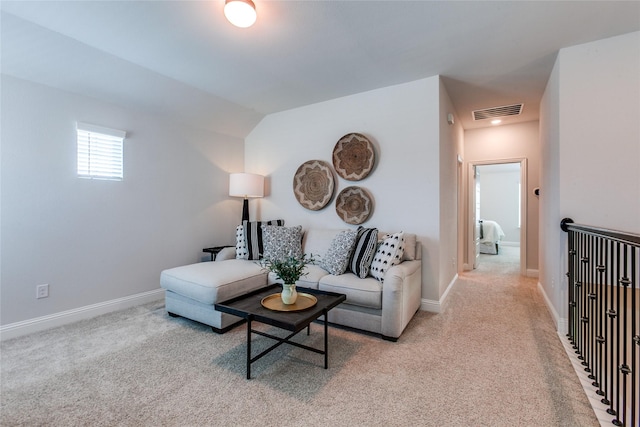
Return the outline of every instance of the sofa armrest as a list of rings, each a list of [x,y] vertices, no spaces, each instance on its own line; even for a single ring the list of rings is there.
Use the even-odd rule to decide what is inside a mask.
[[[382,323],[381,327],[383,336],[391,338],[398,338],[404,329],[421,305],[422,277],[422,265],[420,260],[406,261],[392,267],[385,273],[383,286],[382,305]]]
[[[236,258],[236,251],[235,246],[230,246],[232,247],[226,247],[221,250],[218,254],[215,259],[215,261],[222,261]]]

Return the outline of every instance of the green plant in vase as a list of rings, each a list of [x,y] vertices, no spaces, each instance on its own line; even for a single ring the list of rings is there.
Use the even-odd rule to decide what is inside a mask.
[[[296,302],[297,294],[295,284],[302,276],[308,274],[304,272],[306,265],[316,262],[312,255],[304,255],[300,257],[290,256],[280,259],[263,259],[261,264],[263,268],[275,274],[277,278],[283,281],[283,289],[281,296],[283,303],[288,305]]]

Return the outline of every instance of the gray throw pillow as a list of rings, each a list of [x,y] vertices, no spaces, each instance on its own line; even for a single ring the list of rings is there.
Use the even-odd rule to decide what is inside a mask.
[[[262,229],[264,252],[263,257],[271,261],[282,260],[291,257],[300,258],[302,255],[302,248],[301,244],[303,232],[302,231],[302,226],[289,227],[268,225],[263,225]]]
[[[253,260],[260,260],[264,251],[262,236],[262,226],[269,225],[284,226],[284,220],[272,220],[270,221],[252,221],[254,222],[243,221],[244,233],[248,255],[246,259]]]
[[[332,241],[326,253],[320,262],[320,266],[331,274],[340,275],[346,271],[351,253],[354,247],[357,235],[357,230],[344,230],[337,234]]]

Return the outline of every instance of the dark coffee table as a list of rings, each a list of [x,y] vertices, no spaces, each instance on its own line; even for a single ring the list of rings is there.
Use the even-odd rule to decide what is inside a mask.
[[[347,297],[343,294],[298,287],[296,291],[314,295],[318,301],[315,305],[302,311],[274,311],[262,306],[262,299],[272,294],[281,292],[281,285],[273,285],[214,305],[216,310],[238,316],[247,320],[247,347],[246,370],[247,379],[251,378],[251,364],[281,345],[285,343],[313,352],[324,355],[324,368],[328,369],[328,328],[327,315],[328,311],[343,302]],[[322,350],[291,341],[289,340],[305,328],[309,334],[310,324],[324,315],[324,349]],[[251,356],[251,345],[252,333],[270,338],[278,342],[254,357]],[[283,338],[252,329],[253,321],[275,326],[292,332]]]

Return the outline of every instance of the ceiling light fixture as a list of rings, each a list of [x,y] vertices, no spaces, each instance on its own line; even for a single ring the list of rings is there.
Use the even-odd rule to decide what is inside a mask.
[[[497,125],[500,124],[502,120],[498,119],[495,119],[491,121],[492,126],[493,125]]]
[[[254,3],[250,0],[225,0],[224,13],[229,22],[238,27],[245,28],[252,26],[256,22],[257,15]]]

